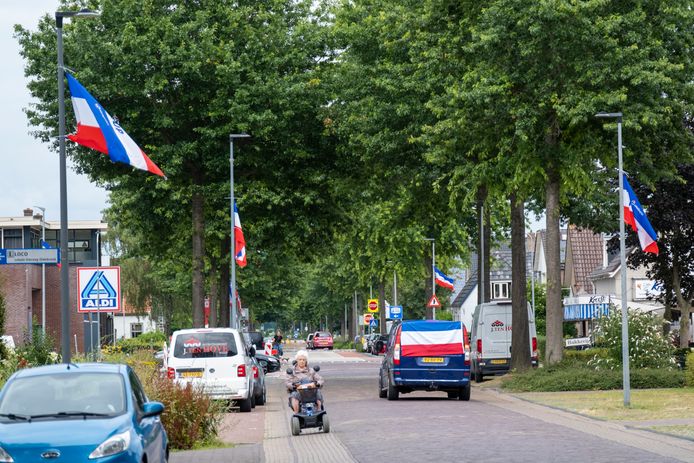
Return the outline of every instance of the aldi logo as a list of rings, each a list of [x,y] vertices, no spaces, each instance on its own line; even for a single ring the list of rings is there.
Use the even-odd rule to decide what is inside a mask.
[[[116,312],[121,311],[120,292],[120,267],[101,267],[95,268],[83,267],[78,269],[78,312]]]

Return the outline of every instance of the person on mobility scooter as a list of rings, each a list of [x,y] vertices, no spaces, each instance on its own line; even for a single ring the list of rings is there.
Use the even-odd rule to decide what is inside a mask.
[[[287,368],[287,379],[285,383],[289,393],[289,406],[294,412],[291,421],[292,435],[299,435],[301,429],[317,427],[328,433],[330,429],[328,418],[324,408],[324,403],[322,395],[319,389],[325,383],[318,373],[321,367],[310,368],[308,364],[308,353],[304,350],[299,350],[295,356],[295,369]]]

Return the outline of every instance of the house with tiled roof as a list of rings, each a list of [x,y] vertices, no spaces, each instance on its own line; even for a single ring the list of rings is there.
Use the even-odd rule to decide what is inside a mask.
[[[603,263],[603,255],[604,241],[602,236],[588,229],[579,228],[574,225],[569,225],[567,233],[566,250],[565,257],[564,276],[562,287],[569,288],[570,296],[576,296],[584,294],[594,294],[595,292],[592,286],[592,281],[587,277],[595,270],[602,267]]]
[[[547,236],[546,230],[538,230],[535,234],[533,254],[532,271],[536,279],[539,283],[546,284],[547,280],[546,246]],[[563,228],[560,231],[560,268],[561,270],[560,281],[564,280],[565,257],[567,238],[568,238],[567,229]]]

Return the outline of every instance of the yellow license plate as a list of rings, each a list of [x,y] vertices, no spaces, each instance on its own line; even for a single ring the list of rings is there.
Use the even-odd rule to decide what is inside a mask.
[[[444,362],[444,358],[442,357],[426,357],[422,359],[423,364],[424,363],[442,363]]]
[[[181,372],[181,377],[186,378],[202,378],[203,374],[202,375],[202,371],[194,371],[190,372]]]
[[[495,360],[491,360],[490,364],[505,364],[507,363],[505,359],[497,359]]]

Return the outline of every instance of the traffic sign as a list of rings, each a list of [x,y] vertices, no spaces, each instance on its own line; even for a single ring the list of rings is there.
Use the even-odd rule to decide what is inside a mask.
[[[372,319],[369,324],[370,327],[378,327],[378,319]]]
[[[402,317],[403,311],[402,306],[390,306],[389,309],[387,318],[392,319],[402,319]]]
[[[368,311],[373,313],[378,311],[379,308],[378,299],[369,299],[367,303],[367,307]]]
[[[433,294],[427,305],[427,307],[432,308],[439,308],[442,306],[441,305],[435,294]]]
[[[363,321],[364,325],[369,325],[372,320],[374,319],[374,315],[370,313],[365,313],[363,316]]]
[[[58,249],[10,249],[0,248],[0,264],[56,264],[60,262],[58,255]]]
[[[122,310],[121,305],[120,274],[120,267],[82,267],[77,269],[78,273],[78,312],[118,312]]]

